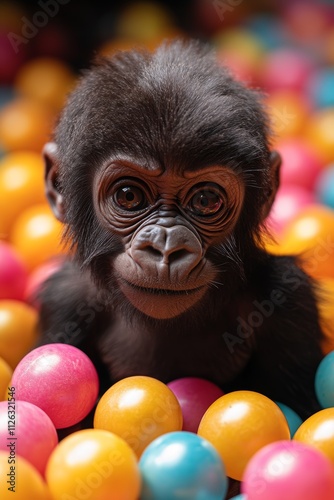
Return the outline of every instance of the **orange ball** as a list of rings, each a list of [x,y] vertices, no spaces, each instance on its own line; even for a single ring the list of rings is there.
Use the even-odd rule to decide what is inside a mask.
[[[6,151],[27,150],[41,152],[43,146],[50,138],[54,123],[54,114],[47,108],[43,105],[37,102],[23,98],[18,98],[5,105],[0,111],[0,145],[2,149]]]
[[[8,396],[7,391],[12,375],[13,371],[9,365],[4,359],[0,357],[0,401],[7,400]]]
[[[0,355],[13,370],[19,362],[34,346],[38,337],[38,315],[35,309],[23,302],[11,300],[2,300],[0,303]]]
[[[333,257],[334,247],[334,211],[324,206],[318,205],[310,205],[301,210],[296,216],[289,221],[283,230],[281,238],[281,247],[282,253],[289,254],[301,255],[303,267],[307,273],[316,278],[320,278],[325,277],[334,278],[334,261]]]
[[[309,111],[307,103],[299,93],[293,91],[283,90],[279,90],[271,93],[267,98],[265,103],[268,111],[273,131],[275,141],[299,135],[305,127],[305,123],[309,115]]]
[[[41,57],[30,60],[22,66],[17,75],[14,85],[18,93],[25,97],[39,101],[41,104],[50,106],[57,111],[61,109],[65,102],[67,95],[74,87],[76,78],[72,71],[66,63],[58,59],[47,57]]]
[[[202,418],[198,430],[198,435],[210,441],[221,456],[226,468],[226,474],[233,479],[241,480],[247,464],[255,453],[269,443],[280,440],[290,439],[290,432],[288,424],[280,408],[271,400],[262,394],[251,391],[234,391],[221,397],[210,406]]]
[[[94,429],[87,429],[72,433],[60,442],[53,451],[49,459],[46,471],[46,480],[51,491],[53,500],[59,500],[83,498],[87,500],[138,500],[140,491],[140,474],[135,454],[125,441],[119,437],[107,431]]]
[[[25,209],[37,203],[46,202],[44,186],[44,164],[41,155],[36,152],[28,151],[20,151],[7,154],[0,162],[0,238],[8,238],[11,227],[18,215]]]
[[[323,278],[318,280],[319,289],[318,294],[318,306],[320,317],[320,322],[322,330],[325,334],[325,338],[322,343],[322,349],[325,355],[334,350],[334,278]]]
[[[10,240],[13,245],[24,261],[28,269],[32,270],[54,256],[65,253],[65,248],[61,241],[61,237],[63,226],[55,217],[47,203],[33,206],[22,212],[13,225],[10,235]]]
[[[312,116],[311,116],[306,127],[305,134],[306,138],[318,153],[323,160],[324,164],[328,164],[334,161],[334,108],[327,108],[318,111]]]
[[[38,500],[51,500],[51,495],[46,484],[37,470],[26,460],[15,452],[15,463],[9,463],[9,452],[0,451],[0,496],[1,500],[25,500],[29,499]],[[8,488],[14,488],[12,490]]]
[[[143,376],[133,376],[121,380],[115,384],[101,397],[96,409],[94,419],[94,428],[108,430],[122,437],[132,448],[139,458],[145,448],[156,438],[168,432],[181,430],[183,422],[181,407],[174,393],[162,382],[154,378]]]
[[[316,413],[303,422],[294,435],[294,439],[303,443],[310,445],[324,453],[331,461],[334,466],[334,408],[327,408]]]

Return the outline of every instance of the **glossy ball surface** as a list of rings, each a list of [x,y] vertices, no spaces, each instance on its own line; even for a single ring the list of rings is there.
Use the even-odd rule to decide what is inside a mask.
[[[334,163],[324,169],[319,175],[316,182],[315,187],[315,192],[318,200],[325,205],[334,210]]]
[[[227,479],[224,466],[218,453],[210,443],[194,433],[183,431],[181,432],[172,432],[164,435],[151,442],[142,455],[139,462],[139,466],[142,478],[141,500],[220,500],[225,497],[227,489]]]
[[[276,401],[276,403],[279,407],[283,413],[288,423],[291,437],[293,437],[295,433],[302,423],[303,421],[299,415],[293,410],[288,406],[282,403]]]
[[[10,235],[10,240],[13,245],[21,255],[29,271],[31,271],[52,257],[65,253],[65,249],[61,241],[61,236],[63,227],[61,223],[56,219],[49,206],[45,203],[30,207],[22,212],[18,217],[12,227]]]
[[[15,437],[16,441],[16,452],[25,459],[38,470],[41,475],[44,475],[46,464],[51,453],[59,441],[56,430],[52,422],[45,412],[33,404],[23,401],[14,401],[12,407],[10,404],[10,396],[7,401],[0,402],[0,450],[8,451],[8,438],[10,438],[8,428],[13,429],[11,436]],[[9,427],[9,415],[12,417],[13,427]],[[13,393],[15,399],[15,390]]]
[[[319,402],[323,408],[329,408],[334,407],[334,351],[325,356],[320,363],[317,369],[315,379],[315,385],[316,395]]]
[[[243,476],[242,490],[248,500],[290,500],[313,500],[317,498],[324,500],[332,500],[334,493],[334,477],[332,465],[328,459],[317,450],[307,445],[293,441],[283,441],[270,444],[257,452],[250,461]]]
[[[218,386],[207,380],[194,377],[187,377],[175,380],[166,385],[173,391],[179,402],[182,410],[183,420],[183,430],[196,433],[201,419],[206,411],[212,403],[224,394],[222,390]]]
[[[22,359],[14,371],[11,383],[16,389],[16,398],[34,404],[42,409],[50,417],[56,428],[65,428],[80,422],[92,409],[97,400],[99,384],[97,372],[93,364],[86,354],[74,346],[56,343],[42,346],[33,350]]]
[[[7,299],[22,300],[24,296],[24,292],[28,278],[28,274],[25,266],[22,260],[14,248],[10,245],[0,240],[0,300]]]
[[[322,159],[324,165],[328,164],[334,161],[334,107],[329,108],[325,108],[318,111],[311,115],[307,123],[305,132],[304,134],[306,139],[314,148]]]
[[[204,415],[199,425],[198,434],[212,443],[218,451],[226,467],[226,474],[233,479],[241,480],[246,466],[253,455],[264,446],[274,441],[291,438],[288,424],[281,410],[273,401],[259,393],[251,391],[234,391],[223,396],[210,406]]]
[[[36,310],[23,302],[11,300],[2,300],[0,303],[0,355],[9,365],[13,370],[19,362],[33,346],[37,340],[38,336],[38,316]]]
[[[332,463],[334,466],[334,408],[329,408],[320,411],[314,414],[306,420],[304,421],[295,434],[294,439],[303,443],[311,446],[323,452]]]
[[[137,500],[140,492],[140,476],[135,454],[123,439],[107,431],[92,429],[75,432],[62,440],[52,453],[47,466],[46,475],[47,483],[53,495],[53,500],[63,500],[67,498],[83,498],[91,500]]]
[[[46,202],[44,187],[44,167],[42,158],[39,153],[30,151],[19,151],[8,153],[0,160],[0,211],[1,215],[0,222],[0,237],[8,239],[12,225],[20,214],[29,207],[38,203]]]
[[[154,378],[143,376],[132,376],[121,380],[115,384],[103,394],[97,405],[94,417],[94,428],[107,430],[120,436],[130,445],[139,458],[145,448],[155,439],[163,434],[182,429],[182,411],[179,403],[173,392],[165,384]]]

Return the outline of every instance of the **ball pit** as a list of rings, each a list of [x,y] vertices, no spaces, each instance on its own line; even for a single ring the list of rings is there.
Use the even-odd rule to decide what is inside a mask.
[[[7,33],[24,33],[23,18],[32,21],[34,13],[10,2],[0,3],[0,189],[0,402],[0,411],[8,400],[7,387],[11,382],[37,405],[32,413],[31,402],[18,402],[19,438],[27,453],[24,458],[17,454],[16,499],[47,500],[84,497],[93,500],[138,500],[141,480],[157,470],[153,479],[155,500],[179,498],[172,488],[180,481],[181,486],[195,474],[192,484],[206,483],[189,497],[193,500],[225,500],[225,480],[221,469],[217,476],[217,497],[208,487],[205,465],[199,457],[195,468],[185,470],[180,463],[161,480],[162,471],[143,464],[156,445],[162,458],[167,452],[168,440],[178,436],[184,446],[190,432],[195,433],[201,419],[199,434],[190,436],[202,451],[213,445],[224,461],[227,472],[242,481],[243,493],[233,500],[291,499],[301,500],[334,498],[332,482],[328,475],[328,460],[334,463],[332,362],[334,349],[334,264],[333,255],[334,227],[334,105],[333,95],[334,23],[332,1],[306,2],[302,0],[274,2],[263,10],[263,2],[214,2],[195,0],[192,11],[186,13],[187,23],[194,22],[194,33],[204,36],[217,48],[218,61],[228,64],[233,74],[251,87],[262,87],[265,91],[264,99],[273,131],[272,144],[283,156],[280,188],[267,223],[276,239],[276,244],[265,243],[275,254],[302,253],[305,270],[319,281],[321,291],[319,300],[320,320],[324,331],[323,352],[328,355],[318,369],[315,382],[317,396],[324,409],[302,423],[293,410],[278,402],[281,412],[269,401],[266,417],[260,417],[259,407],[243,418],[240,412],[238,427],[223,434],[226,423],[207,424],[205,414],[223,415],[220,389],[210,386],[210,382],[191,379],[172,381],[142,406],[116,407],[120,400],[137,386],[130,384],[117,394],[117,383],[102,396],[95,417],[106,430],[94,429],[76,432],[84,415],[97,403],[96,373],[88,367],[78,374],[66,345],[60,358],[61,372],[46,353],[39,357],[32,350],[37,339],[38,304],[32,297],[44,279],[57,269],[57,259],[66,251],[60,242],[61,224],[55,220],[45,202],[41,150],[50,133],[67,92],[77,78],[68,61],[80,49],[80,56],[74,70],[86,64],[81,53],[92,39],[100,45],[93,49],[107,54],[141,43],[151,51],[162,39],[182,32],[168,9],[141,2],[101,18],[89,31],[93,33],[97,26],[102,30],[77,45],[75,29],[61,24],[63,6],[59,1],[59,12],[15,53]],[[39,420],[45,402],[56,423],[69,436],[55,446],[48,464],[47,485],[40,475],[51,447],[41,428],[35,431],[41,437],[29,446],[31,433]],[[153,426],[149,415],[166,396],[169,407],[157,433],[141,439]],[[6,500],[14,496],[7,488],[8,453],[0,450],[0,498]],[[271,473],[281,453],[290,456],[290,468],[285,478]],[[267,445],[268,434],[257,426],[279,423],[282,427],[269,438],[279,438],[284,441]],[[246,446],[254,430],[264,439],[247,455]],[[34,447],[44,450],[43,467],[31,454]],[[168,388],[175,392],[180,406],[172,405]],[[287,428],[281,414],[286,416],[293,441],[287,441]],[[21,419],[20,405],[30,408]],[[253,489],[254,484],[263,486],[265,480],[268,489]],[[140,500],[152,499],[150,494],[142,493]],[[76,10],[69,3],[67,16]],[[222,455],[225,443],[230,453]],[[127,458],[120,464],[119,452]],[[159,381],[151,381],[152,386],[161,386]],[[163,486],[170,489],[166,498]],[[40,374],[34,371],[37,362]]]

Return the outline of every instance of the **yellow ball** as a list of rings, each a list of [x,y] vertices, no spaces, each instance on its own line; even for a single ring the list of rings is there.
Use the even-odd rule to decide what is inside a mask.
[[[13,300],[2,300],[0,303],[0,356],[13,370],[19,362],[36,343],[38,336],[38,314],[36,310],[30,306],[22,302]]]
[[[284,415],[278,406],[271,400],[262,394],[251,391],[234,391],[221,397],[210,406],[202,418],[198,430],[198,434],[212,443],[220,455],[225,465],[227,476],[240,481],[243,476],[244,471],[249,461],[255,453],[269,443],[280,440],[290,439],[290,430]]]
[[[83,498],[87,500],[138,500],[140,490],[140,474],[135,454],[125,441],[116,435],[104,430],[87,429],[72,433],[61,441],[53,451],[48,462],[46,472],[46,480],[54,500],[77,499]]]
[[[9,463],[9,453],[4,451],[0,451],[0,496],[1,500],[52,500],[51,495],[42,477],[32,465],[22,457],[18,456],[15,452],[15,464]]]
[[[132,448],[139,458],[145,448],[156,438],[168,432],[181,430],[183,422],[181,407],[174,393],[163,383],[151,377],[139,376],[133,376],[121,380],[115,384],[103,395],[98,404],[95,412],[94,423],[94,428],[108,430],[122,437]]]
[[[334,408],[327,408],[316,413],[303,422],[294,435],[294,439],[303,443],[310,445],[324,453],[331,461],[334,466]]]

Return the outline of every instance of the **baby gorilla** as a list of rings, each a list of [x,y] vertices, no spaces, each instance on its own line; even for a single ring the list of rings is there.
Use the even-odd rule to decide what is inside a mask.
[[[56,217],[65,223],[65,237],[72,245],[71,257],[47,283],[41,297],[41,343],[64,342],[76,345],[90,356],[99,371],[102,392],[118,379],[137,374],[155,377],[166,383],[177,378],[190,376],[208,379],[227,391],[246,389],[260,392],[291,407],[304,418],[320,409],[314,393],[314,374],[323,355],[320,346],[322,337],[312,283],[291,256],[274,256],[265,251],[261,238],[265,220],[271,208],[279,182],[279,155],[270,150],[268,121],[258,93],[234,80],[206,46],[194,41],[174,41],[162,45],[153,54],[138,50],[118,53],[110,58],[97,61],[82,77],[61,115],[52,142],[45,146],[47,195]]]

